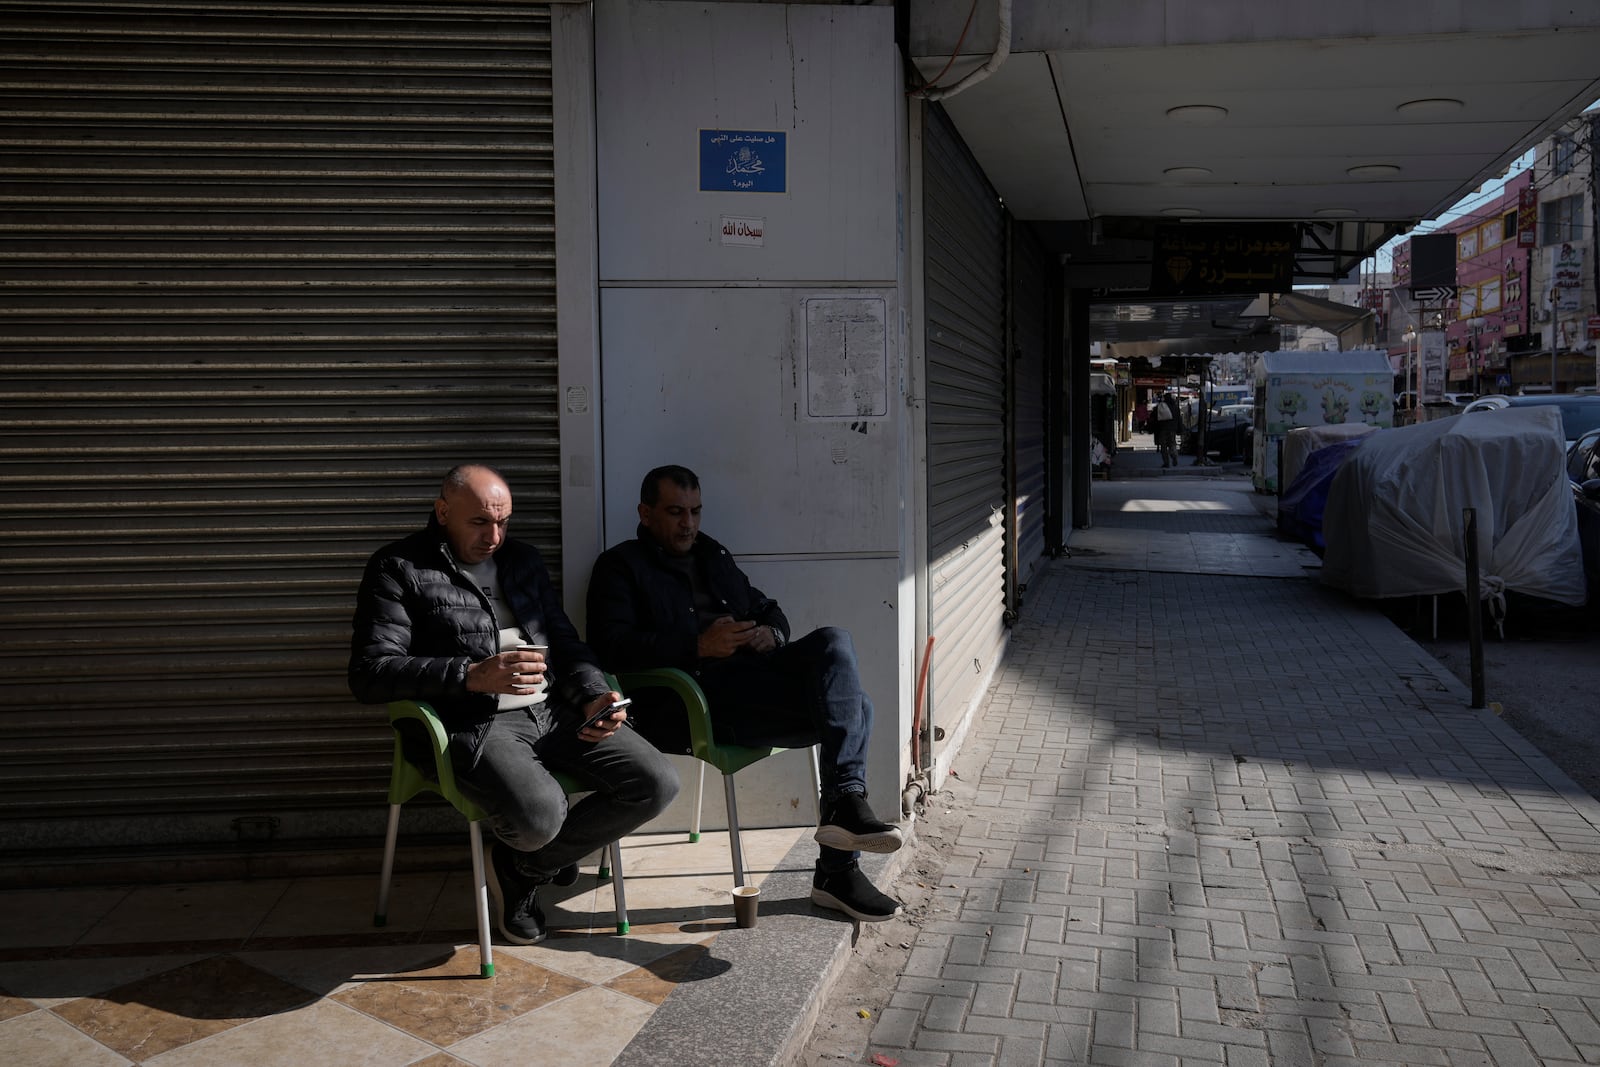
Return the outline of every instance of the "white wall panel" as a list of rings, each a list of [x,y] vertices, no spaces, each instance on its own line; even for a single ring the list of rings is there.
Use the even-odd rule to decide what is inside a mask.
[[[608,545],[633,533],[640,478],[649,468],[666,463],[683,463],[707,480],[703,495],[718,539],[775,554],[897,554],[900,497],[895,479],[896,423],[884,420],[811,419],[804,416],[799,320],[803,301],[816,291],[754,288],[686,289],[605,289],[601,302],[606,354],[602,371],[605,490],[605,535]],[[893,291],[855,294],[879,298],[894,310]]]
[[[895,114],[900,101],[891,9],[769,4],[706,4],[603,0],[597,5],[598,109],[603,135],[599,143],[599,191],[602,215],[601,279],[892,281],[896,276],[897,224]],[[699,192],[699,132],[702,128],[783,131],[787,141],[786,193]],[[724,246],[719,234],[723,214],[765,219],[763,247]]]
[[[832,624],[852,630],[880,725],[869,748],[868,779],[881,814],[895,811],[905,763],[902,719],[912,665],[901,617],[905,410],[899,216],[903,101],[891,7],[695,3],[601,0],[596,6],[597,181],[599,212],[603,528],[607,545],[634,536],[639,481],[649,468],[669,462],[690,466],[703,480],[706,532],[730,547],[757,585],[780,600],[798,632]],[[781,131],[787,152],[783,193],[700,191],[700,130]],[[752,825],[810,821],[814,812],[792,802],[805,787],[805,763],[796,758],[767,766],[740,787],[741,805]],[[721,224],[724,215],[760,219],[760,244],[725,244]]]

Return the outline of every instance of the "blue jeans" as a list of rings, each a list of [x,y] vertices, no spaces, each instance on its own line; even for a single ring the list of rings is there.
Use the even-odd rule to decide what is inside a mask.
[[[717,740],[728,743],[800,748],[819,743],[823,809],[842,794],[866,792],[865,758],[874,712],[860,682],[853,640],[847,630],[824,626],[769,653],[740,653],[718,661],[703,661],[698,682],[706,694]],[[821,848],[821,867],[832,872],[856,860],[857,853]]]
[[[594,744],[578,737],[579,717],[538,707],[500,713],[482,729],[453,734],[450,745],[451,760],[463,789],[491,813],[488,823],[498,839],[519,853],[515,864],[524,874],[543,879],[618,839],[660,814],[676,795],[679,785],[676,769],[650,743],[626,726],[605,740]],[[569,808],[567,796],[550,771],[566,772],[594,790]]]

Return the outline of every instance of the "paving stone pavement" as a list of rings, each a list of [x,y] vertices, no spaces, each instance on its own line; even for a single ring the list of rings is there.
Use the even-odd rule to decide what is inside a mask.
[[[1183,499],[1189,488],[1099,483],[1095,505],[1132,547],[1109,565],[1102,554],[1052,561],[1035,581],[971,744],[982,764],[959,763],[971,794],[927,921],[871,1030],[869,1054],[914,1065],[1138,1064],[1255,1066],[1600,1064],[1600,806],[1491,713],[1470,710],[1464,688],[1376,610],[1317,585],[1313,568],[1273,566],[1266,578],[1239,574],[1239,556],[1283,560],[1266,520],[1248,521],[1249,503],[1195,478],[1194,499],[1222,500],[1236,528],[1213,507],[1127,507],[1144,499]],[[1137,539],[1188,533],[1243,539],[1209,574],[1147,568]]]

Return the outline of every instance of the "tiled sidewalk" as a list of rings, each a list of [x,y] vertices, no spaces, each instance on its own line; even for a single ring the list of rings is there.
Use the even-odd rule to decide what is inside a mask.
[[[1257,1067],[1500,1067],[1600,1063],[1600,805],[1491,713],[1471,710],[1463,686],[1375,610],[1316,584],[1311,556],[1290,566],[1247,487],[1203,479],[1138,479],[1095,484],[1095,528],[1073,533],[1071,552],[1030,581],[1022,619],[960,766],[967,796],[938,892],[872,1029],[867,1052],[908,1067],[1022,1064]],[[1231,538],[1231,551],[1175,559],[1177,544],[1212,537]]]
[[[270,1067],[391,1065],[610,1064],[675,989],[716,970],[713,946],[719,937],[748,938],[760,932],[732,928],[726,834],[708,833],[693,846],[681,834],[629,837],[623,849],[632,932],[616,936],[610,884],[597,885],[592,867],[571,890],[556,891],[550,940],[532,948],[495,944],[495,979],[480,980],[469,873],[396,875],[387,927],[371,927],[377,876],[0,893],[0,1061],[29,1067],[143,1064]],[[792,848],[809,871],[809,829],[747,830],[743,836],[747,866],[761,880],[784,867]]]

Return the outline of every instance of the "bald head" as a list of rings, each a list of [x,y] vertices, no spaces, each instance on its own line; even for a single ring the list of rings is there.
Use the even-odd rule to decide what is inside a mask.
[[[435,504],[435,515],[444,529],[452,551],[459,561],[469,564],[479,563],[489,558],[504,541],[512,509],[511,493],[503,477],[492,468],[484,465],[470,464],[455,467],[446,476]]]

